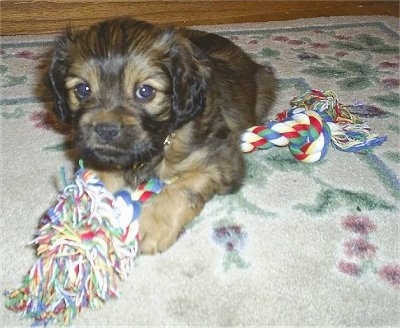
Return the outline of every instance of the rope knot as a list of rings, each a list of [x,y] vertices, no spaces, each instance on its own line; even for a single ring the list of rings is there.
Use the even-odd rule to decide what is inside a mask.
[[[363,123],[338,101],[335,93],[331,91],[312,90],[301,96],[294,98],[291,102],[292,108],[277,114],[276,119],[267,122],[261,126],[255,126],[248,129],[241,135],[241,148],[243,152],[254,152],[257,148],[268,149],[274,146],[288,146],[295,159],[308,163],[316,162],[326,156],[330,141],[337,148],[344,151],[359,152],[369,151],[373,147],[382,143],[386,140],[386,136],[380,137],[369,132],[369,127]]]
[[[303,108],[294,108],[285,113],[286,118],[281,117],[281,121],[269,121],[263,126],[256,126],[249,129],[242,134],[241,139],[242,152],[250,152],[254,151],[258,148],[264,149],[268,149],[274,146],[287,146],[295,158],[301,161],[310,163],[316,161],[325,155],[330,137],[330,130],[327,124],[317,112],[311,110],[307,110]]]

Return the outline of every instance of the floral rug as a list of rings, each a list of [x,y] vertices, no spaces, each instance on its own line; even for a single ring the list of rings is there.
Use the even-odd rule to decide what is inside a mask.
[[[257,61],[273,68],[279,80],[280,90],[278,100],[270,116],[289,108],[289,101],[310,89],[333,90],[350,110],[368,123],[374,133],[387,136],[387,140],[371,152],[364,154],[345,153],[331,147],[323,160],[309,165],[295,160],[286,147],[259,151],[246,155],[247,175],[243,188],[234,195],[214,198],[195,221],[186,228],[175,245],[162,255],[137,257],[134,269],[126,281],[119,283],[120,297],[106,302],[100,310],[83,310],[72,323],[78,326],[232,326],[286,325],[353,326],[398,326],[400,322],[400,245],[399,241],[400,197],[400,76],[399,27],[397,17],[335,17],[257,24],[200,27],[223,35],[239,45]],[[61,185],[59,171],[61,166],[72,172],[71,145],[65,142],[65,129],[48,113],[52,105],[41,77],[47,68],[48,52],[55,41],[52,35],[2,37],[0,50],[1,176],[1,287],[5,290],[17,287],[35,260],[34,249],[27,245],[34,235],[39,218],[54,202]],[[32,323],[5,309],[6,296],[1,298],[0,322],[2,326],[28,326]]]

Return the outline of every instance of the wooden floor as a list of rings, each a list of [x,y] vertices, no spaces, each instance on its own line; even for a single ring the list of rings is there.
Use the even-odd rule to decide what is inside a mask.
[[[5,35],[50,33],[58,32],[64,29],[66,25],[83,27],[98,21],[113,17],[131,15],[137,18],[164,25],[172,24],[181,26],[249,22],[255,22],[326,16],[357,15],[390,15],[399,17],[399,1],[373,1],[369,0],[361,1],[331,1],[327,0],[311,1],[225,1],[218,0],[210,1],[197,0],[187,1],[103,1],[43,0],[29,1],[6,1],[1,1],[1,19],[0,34]]]

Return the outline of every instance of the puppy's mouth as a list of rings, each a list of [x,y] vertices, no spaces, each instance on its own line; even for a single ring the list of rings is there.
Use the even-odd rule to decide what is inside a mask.
[[[119,158],[120,158],[124,156],[124,152],[123,150],[108,144],[102,145],[97,145],[90,147],[87,151],[91,152],[97,155],[93,155],[95,156],[103,158],[108,158],[109,160],[110,161],[117,162]]]
[[[135,147],[137,149],[123,149],[107,144],[94,144],[96,145],[81,147],[81,155],[85,161],[88,161],[92,166],[104,169],[126,169],[128,168],[137,167],[150,160],[154,154],[151,145],[143,145]]]
[[[76,143],[81,158],[91,166],[100,169],[127,169],[139,166],[146,162],[150,161],[157,152],[157,147],[149,140],[139,140],[135,138],[128,137],[111,141],[107,141],[101,140],[92,133],[86,133],[89,131],[80,131],[77,136]]]

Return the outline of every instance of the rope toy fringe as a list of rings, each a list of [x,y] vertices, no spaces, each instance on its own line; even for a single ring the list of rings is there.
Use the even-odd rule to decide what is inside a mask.
[[[65,187],[57,197],[58,203],[42,217],[36,238],[30,244],[38,245],[37,250],[38,259],[24,278],[21,287],[4,293],[9,297],[6,307],[34,320],[34,325],[45,325],[52,322],[68,325],[84,307],[99,308],[106,300],[117,296],[117,278],[126,279],[138,250],[138,219],[142,203],[161,191],[163,184],[155,178],[141,185],[131,194],[127,191],[121,191],[114,195],[106,190],[103,184],[92,171],[81,168],[75,175],[73,182]]]
[[[385,142],[388,137],[370,133],[370,129],[367,124],[362,122],[338,101],[336,94],[332,91],[324,91],[312,90],[299,97],[294,98],[291,102],[291,108],[277,115],[275,120],[270,121],[261,126],[255,126],[246,130],[241,136],[241,148],[243,152],[254,152],[257,148],[268,149],[275,146],[288,146],[295,159],[308,163],[312,163],[322,159],[326,155],[330,141],[336,149],[348,152],[368,152],[372,148]]]

